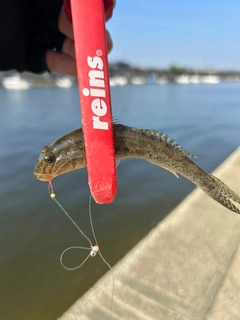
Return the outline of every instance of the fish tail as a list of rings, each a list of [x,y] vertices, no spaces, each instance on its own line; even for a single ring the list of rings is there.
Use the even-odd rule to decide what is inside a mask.
[[[219,179],[214,176],[210,174],[209,175],[211,178],[212,182],[210,184],[203,186],[199,186],[202,190],[215,200],[230,210],[239,214],[240,214],[240,210],[231,202],[233,201],[240,204],[240,197],[235,193],[226,185]]]

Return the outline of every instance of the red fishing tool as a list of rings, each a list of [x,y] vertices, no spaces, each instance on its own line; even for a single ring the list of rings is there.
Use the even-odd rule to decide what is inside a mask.
[[[112,202],[115,197],[117,189],[117,185],[112,118],[110,90],[108,68],[108,63],[105,26],[105,20],[111,17],[114,4],[113,0],[71,0],[71,9],[69,1],[64,1],[64,7],[67,17],[73,24],[77,69],[82,118],[82,124],[84,135],[89,186],[93,197],[97,203],[104,204]]]

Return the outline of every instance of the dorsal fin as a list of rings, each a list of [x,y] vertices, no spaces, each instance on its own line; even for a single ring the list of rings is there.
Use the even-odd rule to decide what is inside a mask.
[[[120,122],[117,116],[113,116],[112,118],[113,124],[120,124]]]
[[[182,154],[187,156],[190,157],[197,158],[196,156],[192,154],[187,151],[179,144],[172,138],[168,135],[160,131],[152,130],[143,130],[145,131],[165,142],[175,148],[179,150]]]

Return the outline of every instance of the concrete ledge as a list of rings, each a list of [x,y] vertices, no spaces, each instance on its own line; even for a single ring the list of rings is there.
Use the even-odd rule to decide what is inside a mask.
[[[228,210],[197,189],[192,192],[179,206],[175,208],[167,218],[159,224],[132,250],[114,267],[115,285],[112,314],[110,319],[109,314],[112,292],[112,274],[110,271],[101,279],[58,320],[100,320],[113,319],[148,320],[152,319],[163,320],[240,320],[240,216]],[[240,147],[213,173],[238,194],[240,194]]]

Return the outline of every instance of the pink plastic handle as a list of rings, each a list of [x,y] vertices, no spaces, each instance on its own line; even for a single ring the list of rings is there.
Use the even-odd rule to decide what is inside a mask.
[[[93,197],[97,203],[104,204],[112,202],[116,196],[117,186],[114,143],[112,120],[111,102],[108,69],[108,64],[105,25],[103,0],[71,0],[71,7],[77,65],[78,81],[81,105],[82,119],[82,124],[84,135],[89,185]]]

